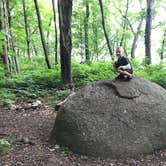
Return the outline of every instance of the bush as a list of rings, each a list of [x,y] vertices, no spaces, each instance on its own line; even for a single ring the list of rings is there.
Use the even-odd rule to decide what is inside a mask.
[[[137,68],[136,73],[136,75],[140,76],[152,81],[153,82],[157,83],[158,84],[164,88],[166,89],[166,65],[163,63],[159,63],[161,64],[153,65],[149,65],[143,68]]]
[[[110,62],[100,62],[94,63],[87,65],[89,64],[80,64],[75,62],[72,66],[73,74],[73,80],[76,87],[79,87],[85,85],[86,83],[96,81],[102,79],[108,78],[115,77],[115,73]]]
[[[0,156],[4,155],[10,152],[11,148],[11,143],[5,139],[0,139]]]

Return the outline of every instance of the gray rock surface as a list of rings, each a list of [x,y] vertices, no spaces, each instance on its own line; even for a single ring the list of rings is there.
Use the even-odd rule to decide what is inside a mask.
[[[118,158],[137,157],[142,154],[147,154],[159,149],[166,148],[166,90],[156,84],[142,78],[134,77],[133,79],[127,82],[113,79],[102,80],[89,84],[78,92],[68,97],[65,101],[59,108],[57,116],[51,137],[51,140],[63,146],[66,146],[74,152],[86,155],[107,158]]]

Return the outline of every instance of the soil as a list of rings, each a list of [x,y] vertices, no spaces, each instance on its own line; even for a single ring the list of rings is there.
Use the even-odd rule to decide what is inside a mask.
[[[7,104],[0,107],[0,139],[4,138],[10,141],[13,146],[11,151],[7,154],[3,156],[0,156],[0,166],[166,166],[166,150],[159,151],[155,153],[150,155],[144,156],[138,159],[115,160],[96,158],[89,157],[75,154],[63,148],[59,148],[58,144],[54,148],[50,146],[48,142],[49,136],[54,124],[56,113],[52,107],[46,103],[38,101],[27,100],[17,101],[17,102],[13,104]]]

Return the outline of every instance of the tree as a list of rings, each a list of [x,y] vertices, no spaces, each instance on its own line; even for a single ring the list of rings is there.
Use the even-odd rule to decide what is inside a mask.
[[[4,22],[6,21],[5,14],[5,6],[3,0],[0,0],[0,32],[1,36],[0,34],[1,38],[0,36],[1,41],[1,45],[2,47],[0,49],[0,57],[2,61],[5,66],[5,69],[8,71],[10,71],[9,66],[8,52],[7,49],[7,42],[5,34],[4,34],[6,30],[5,24]]]
[[[106,28],[105,23],[104,13],[103,9],[103,5],[102,0],[99,0],[99,3],[101,11],[102,18],[102,22],[104,33],[106,40],[110,55],[113,60],[113,53],[109,40]]]
[[[164,30],[164,32],[161,46],[160,56],[160,60],[163,61],[164,57],[164,53],[166,40],[166,30]]]
[[[54,18],[54,22],[55,36],[55,64],[58,64],[58,36],[57,32],[56,19],[56,13],[55,6],[55,2],[56,1],[52,0],[53,12]]]
[[[52,16],[49,20],[49,23],[47,33],[46,43],[48,51],[48,54],[50,54],[49,47],[49,41],[50,33],[50,29],[52,21]]]
[[[93,34],[94,34],[93,41],[94,47],[93,45],[94,49],[94,52],[93,50],[96,59],[98,62],[99,58],[99,48],[98,39],[98,35],[99,31],[98,33],[98,28],[96,16],[93,10],[92,14],[93,18],[92,26]]]
[[[84,21],[84,25],[85,39],[85,60],[86,62],[90,62],[90,58],[89,45],[89,30],[88,32],[89,28],[89,1],[87,0],[85,0],[85,4],[86,10]]]
[[[47,47],[44,35],[42,24],[40,13],[39,8],[38,1],[36,0],[34,0],[36,11],[37,16],[38,20],[38,22],[40,34],[41,39],[44,52],[45,56],[45,59],[48,69],[51,69],[51,64],[50,63],[48,51],[48,47]]]
[[[146,64],[151,64],[151,36],[152,24],[152,20],[153,10],[154,0],[147,0],[147,4],[146,15],[146,19],[145,34],[145,54]]]
[[[63,0],[58,0],[58,4],[59,18],[60,38],[60,48],[61,66],[61,80],[63,85],[71,84],[72,82],[71,64],[71,51],[72,47],[71,36],[71,24],[72,6],[72,0],[67,0],[69,1]]]
[[[129,7],[129,0],[127,0],[126,5],[125,15],[122,17],[124,18],[123,25],[123,31],[120,43],[120,46],[124,46],[124,44],[125,32],[128,25],[127,20],[128,15],[127,17],[128,13]],[[120,11],[121,11],[121,10],[120,9]]]
[[[141,29],[144,18],[143,16],[142,16],[137,28],[137,30],[135,33],[133,30],[134,37],[131,50],[131,57],[134,58],[135,58],[135,52],[137,45],[139,34],[139,33]]]
[[[135,33],[134,29],[131,24],[129,24],[133,33],[134,37],[132,44],[131,53],[131,57],[134,58],[135,58],[135,52],[137,45],[140,32],[140,31],[142,27],[143,22],[145,18],[145,13],[143,8],[142,7],[142,1],[139,1],[141,10],[139,13],[140,16],[139,19],[140,20],[138,24],[136,32]]]
[[[23,11],[25,26],[26,37],[27,49],[27,53],[30,60],[30,39],[28,27],[27,16],[26,7],[25,0],[22,0],[23,6]]]
[[[6,4],[6,11],[7,9],[6,14],[8,25],[8,29],[10,37],[8,37],[10,51],[11,49],[13,53],[12,58],[14,66],[13,67],[14,69],[17,73],[20,72],[20,69],[18,60],[16,51],[15,47],[14,38],[12,30],[12,19],[11,15],[10,10],[9,0],[6,0],[5,6]],[[10,63],[10,59],[8,56],[9,61]],[[11,68],[10,66],[10,72],[11,70],[12,66]]]

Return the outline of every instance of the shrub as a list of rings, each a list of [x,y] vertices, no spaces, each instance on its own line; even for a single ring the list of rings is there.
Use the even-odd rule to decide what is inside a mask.
[[[6,154],[10,152],[11,148],[11,143],[5,139],[0,139],[0,154],[1,156]]]

